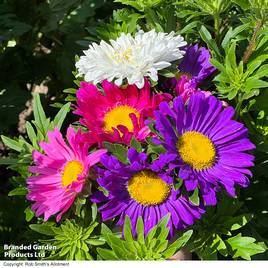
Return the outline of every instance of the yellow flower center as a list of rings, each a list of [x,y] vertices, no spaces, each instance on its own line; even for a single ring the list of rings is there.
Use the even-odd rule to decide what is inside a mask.
[[[79,175],[81,174],[83,170],[83,166],[79,161],[75,160],[74,161],[70,161],[65,165],[62,177],[62,185],[65,187],[71,184],[72,182],[77,180],[78,176]]]
[[[116,62],[117,63],[130,62],[133,56],[133,52],[132,48],[128,48],[123,51],[119,51],[115,52],[115,53],[112,57]]]
[[[188,79],[190,79],[192,78],[192,74],[191,73],[183,72],[179,72],[181,71],[177,72],[175,75],[175,77],[178,81],[184,74]]]
[[[209,168],[215,163],[216,151],[214,146],[211,140],[206,136],[198,132],[194,131],[186,132],[180,136],[177,142],[177,148],[183,161],[188,164],[192,167],[197,170],[201,170]]]
[[[166,200],[170,192],[170,186],[163,180],[154,173],[150,171],[145,170],[137,173],[129,180],[127,188],[130,195],[132,199],[143,205],[156,205],[161,203]]]
[[[104,117],[104,131],[113,133],[113,128],[117,128],[118,125],[122,125],[128,128],[129,131],[132,132],[134,128],[132,121],[129,115],[132,113],[135,114],[138,119],[139,119],[139,112],[134,108],[130,106],[126,105],[121,105],[115,107],[106,113]]]

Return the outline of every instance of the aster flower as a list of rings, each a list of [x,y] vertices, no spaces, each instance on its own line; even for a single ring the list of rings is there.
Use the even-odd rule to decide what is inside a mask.
[[[90,137],[96,139],[100,144],[102,141],[117,142],[128,144],[134,134],[136,139],[142,141],[150,134],[150,130],[144,123],[145,119],[149,117],[153,118],[153,112],[157,109],[160,102],[164,100],[170,100],[171,96],[168,94],[150,94],[150,85],[148,81],[146,81],[144,87],[140,90],[134,85],[129,85],[124,88],[119,88],[114,84],[107,81],[102,82],[103,93],[94,85],[85,82],[81,82],[81,87],[77,92],[77,108],[74,114],[81,115],[80,123],[86,126],[90,131]]]
[[[129,34],[122,33],[116,40],[110,40],[110,45],[102,40],[99,45],[95,43],[89,46],[89,49],[84,51],[85,55],[80,57],[80,59],[76,64],[76,66],[80,75],[84,75],[85,81],[96,84],[104,80],[112,81],[115,80],[116,85],[120,86],[125,78],[129,84],[135,84],[141,89],[144,85],[144,77],[150,77],[153,81],[157,81],[158,77],[157,72],[171,65],[170,62],[177,60],[183,57],[184,52],[179,49],[187,44],[186,43],[181,36],[175,36],[174,32],[168,34],[164,33],[156,33],[154,29],[149,32],[140,31],[133,37]]]
[[[32,205],[32,209],[35,213],[37,217],[44,215],[45,222],[51,216],[57,214],[56,220],[59,221],[64,213],[68,210],[74,201],[76,196],[82,189],[90,168],[99,161],[101,155],[107,152],[104,150],[99,150],[89,154],[88,151],[90,144],[84,142],[83,134],[79,131],[76,134],[73,128],[69,127],[67,131],[67,138],[69,145],[66,144],[60,132],[56,129],[48,133],[49,143],[41,142],[40,147],[44,150],[44,154],[37,151],[33,151],[33,159],[35,163],[35,166],[28,167],[30,172],[40,174],[36,176],[32,176],[27,179],[27,183],[29,192],[26,199],[36,202]]]
[[[191,45],[184,48],[186,53],[184,57],[178,67],[179,71],[180,71],[177,76],[168,80],[162,85],[165,90],[167,88],[174,89],[178,96],[182,96],[183,100],[187,102],[190,96],[197,93],[201,91],[198,86],[201,83],[214,72],[216,71],[216,68],[210,64],[209,59],[210,61],[210,51],[203,47],[198,48],[198,44],[194,45]],[[206,95],[212,94],[207,91],[202,91]]]
[[[212,93],[209,91],[204,91],[198,88],[197,89],[196,83],[195,81],[187,78],[187,76],[183,75],[177,82],[177,83],[175,86],[175,91],[179,97],[180,95],[185,103],[187,103],[192,95],[202,92],[205,96],[206,97],[212,96]],[[221,101],[224,107],[228,107],[228,103],[224,101]]]
[[[207,97],[202,93],[198,93],[190,97],[188,106],[186,107],[183,101],[182,97],[177,97],[173,103],[173,107],[170,107],[166,101],[159,105],[160,109],[155,112],[156,122],[156,128],[162,137],[161,139],[155,139],[155,142],[162,144],[166,149],[168,153],[176,155],[176,159],[172,165],[180,168],[179,177],[183,179],[187,190],[191,191],[198,187],[202,195],[206,205],[216,205],[216,193],[223,186],[229,195],[235,197],[235,184],[245,188],[249,185],[249,181],[248,177],[252,175],[249,169],[253,164],[254,157],[244,151],[253,149],[255,147],[249,140],[247,136],[247,130],[243,124],[232,119],[235,112],[232,107],[223,108],[221,102],[211,95]]]
[[[212,74],[216,69],[209,61],[211,57],[210,54],[209,50],[203,47],[198,48],[198,44],[194,44],[196,45],[191,45],[186,47],[186,52],[184,57],[178,67],[178,68],[181,73],[186,75],[189,80],[193,80],[196,84],[197,85],[200,83]]]
[[[193,224],[196,219],[199,219],[204,211],[202,207],[196,206],[189,201],[187,197],[181,195],[180,190],[175,190],[172,185],[173,181],[173,175],[172,170],[165,168],[170,161],[174,160],[174,156],[161,154],[158,159],[150,164],[147,161],[147,155],[144,153],[139,153],[131,147],[128,151],[129,164],[122,164],[116,157],[106,154],[101,157],[101,162],[104,168],[97,168],[97,173],[99,177],[97,181],[101,187],[105,188],[109,193],[108,197],[104,196],[101,192],[96,192],[92,198],[92,202],[106,202],[99,209],[104,221],[120,216],[118,224],[123,225],[126,214],[131,220],[133,233],[136,233],[136,227],[137,219],[141,216],[145,224],[145,234],[160,221],[160,219],[169,213],[171,216],[168,223],[169,230],[172,237],[174,229],[182,229]]]
[[[186,75],[182,75],[180,79],[178,80],[176,85],[175,86],[175,91],[179,97],[180,95],[185,103],[186,102],[187,102],[192,95],[197,93],[199,89],[197,89],[196,82],[192,80],[189,80],[187,76]]]

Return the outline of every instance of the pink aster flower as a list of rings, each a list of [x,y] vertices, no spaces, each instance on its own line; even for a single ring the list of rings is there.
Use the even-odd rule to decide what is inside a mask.
[[[32,209],[35,213],[37,217],[44,215],[45,222],[51,216],[57,214],[56,220],[59,221],[64,213],[68,210],[73,203],[77,195],[82,189],[91,167],[98,162],[102,154],[106,152],[106,150],[98,150],[90,154],[87,152],[91,144],[87,142],[84,142],[84,133],[83,135],[79,129],[77,133],[70,126],[67,131],[67,137],[68,145],[64,140],[60,131],[56,129],[48,133],[49,142],[40,142],[40,146],[44,150],[44,154],[37,151],[33,151],[33,158],[35,165],[28,168],[31,173],[36,173],[39,175],[28,177],[27,182],[29,192],[26,199],[36,202],[32,205]]]
[[[212,94],[210,91],[204,91],[198,88],[196,82],[193,80],[188,78],[187,75],[182,75],[179,80],[178,80],[174,90],[178,96],[181,96],[184,102],[184,103],[188,102],[191,96],[201,92],[205,95],[206,98],[213,95]],[[224,101],[221,101],[224,107],[227,107],[228,105],[229,104]]]
[[[190,96],[195,94],[200,90],[198,90],[196,82],[193,80],[187,79],[189,78],[185,75],[182,75],[178,81],[175,87],[175,91],[179,97],[180,95],[185,103],[186,102],[189,100]]]
[[[150,133],[149,127],[145,125],[144,121],[148,118],[154,118],[153,112],[157,109],[160,102],[164,100],[168,101],[172,97],[168,94],[150,94],[150,85],[148,81],[146,81],[144,87],[140,90],[134,85],[129,85],[124,88],[120,88],[114,84],[104,80],[102,84],[103,89],[102,93],[95,85],[84,82],[81,82],[81,87],[77,92],[77,105],[75,113],[76,114],[81,116],[80,123],[87,127],[90,131],[90,135],[100,143],[104,141],[124,143],[128,145],[133,135],[134,135],[137,140],[141,141],[145,139]]]

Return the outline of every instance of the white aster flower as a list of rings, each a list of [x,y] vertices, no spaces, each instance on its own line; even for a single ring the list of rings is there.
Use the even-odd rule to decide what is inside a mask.
[[[99,45],[95,43],[89,46],[89,49],[84,51],[85,56],[81,56],[76,66],[80,75],[84,75],[87,82],[96,84],[106,79],[109,81],[115,80],[115,84],[119,86],[123,83],[123,79],[127,79],[128,84],[135,84],[141,89],[144,85],[144,77],[149,77],[154,81],[158,81],[158,71],[171,65],[170,62],[183,58],[184,52],[179,49],[187,44],[186,43],[182,36],[175,36],[174,32],[168,33],[158,33],[153,30],[147,32],[140,31],[133,37],[129,34],[122,33],[116,40],[110,40],[110,44],[102,40]]]

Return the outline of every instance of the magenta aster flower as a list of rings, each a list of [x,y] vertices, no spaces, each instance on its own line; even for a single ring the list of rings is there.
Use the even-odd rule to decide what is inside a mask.
[[[171,96],[168,94],[150,94],[150,85],[147,81],[144,87],[140,90],[134,85],[129,85],[125,88],[121,88],[105,80],[102,84],[103,89],[103,93],[95,86],[85,82],[81,82],[81,87],[77,93],[77,109],[74,113],[81,116],[80,123],[86,126],[89,130],[91,135],[100,143],[104,141],[116,142],[128,144],[134,134],[137,140],[143,140],[150,134],[150,130],[143,122],[149,117],[153,117],[153,112],[157,109],[160,102],[164,100],[170,100]]]
[[[101,192],[97,192],[92,199],[93,202],[105,202],[105,204],[98,209],[101,214],[104,221],[120,216],[118,223],[120,225],[124,225],[125,216],[128,215],[131,221],[133,232],[136,233],[136,227],[137,219],[141,216],[144,222],[145,232],[146,233],[159,222],[161,218],[170,213],[171,216],[168,225],[170,229],[170,236],[172,236],[174,229],[182,229],[193,224],[195,220],[200,218],[204,210],[201,206],[197,206],[190,202],[188,198],[182,195],[180,191],[173,188],[173,175],[172,170],[168,168],[168,163],[174,159],[174,155],[163,154],[159,156],[159,159],[149,164],[145,153],[139,153],[134,149],[130,147],[128,154],[129,164],[127,165],[122,163],[116,158],[107,154],[101,157],[101,162],[104,168],[97,168],[97,173],[99,177],[97,181],[99,185],[106,189],[109,193],[108,197],[104,196]]]
[[[57,214],[56,220],[59,221],[64,213],[68,210],[74,201],[76,196],[82,189],[90,168],[99,161],[101,155],[107,151],[105,150],[99,150],[89,154],[88,151],[90,144],[84,142],[83,134],[79,131],[76,134],[73,128],[69,127],[67,131],[68,146],[65,142],[60,132],[56,129],[48,133],[49,142],[40,142],[40,147],[44,150],[44,154],[37,151],[33,151],[33,159],[35,163],[35,166],[28,167],[30,172],[39,174],[40,175],[30,177],[27,179],[27,183],[29,192],[26,199],[36,202],[32,205],[32,209],[35,213],[37,217],[44,215],[45,222],[51,216]]]
[[[196,82],[192,80],[189,80],[187,76],[185,75],[184,75],[180,77],[180,78],[177,82],[176,86],[175,87],[175,91],[179,97],[180,95],[185,103],[186,102],[187,102],[192,95],[197,93],[199,89],[197,89],[196,84]]]
[[[184,103],[182,97],[176,98],[173,102],[173,108],[167,102],[163,102],[159,105],[160,110],[155,112],[156,122],[156,128],[162,137],[161,139],[155,139],[155,141],[163,145],[169,154],[176,155],[176,159],[173,163],[173,167],[175,166],[179,167],[179,177],[183,179],[187,190],[191,191],[198,187],[202,195],[206,205],[216,205],[216,192],[220,190],[220,186],[224,187],[229,195],[235,197],[235,184],[245,188],[249,185],[249,181],[248,177],[252,175],[249,169],[253,164],[254,156],[244,152],[256,148],[247,137],[247,130],[243,124],[232,119],[235,111],[232,107],[223,108],[221,102],[211,95],[207,97],[202,93],[198,93],[190,97],[188,107]]]

